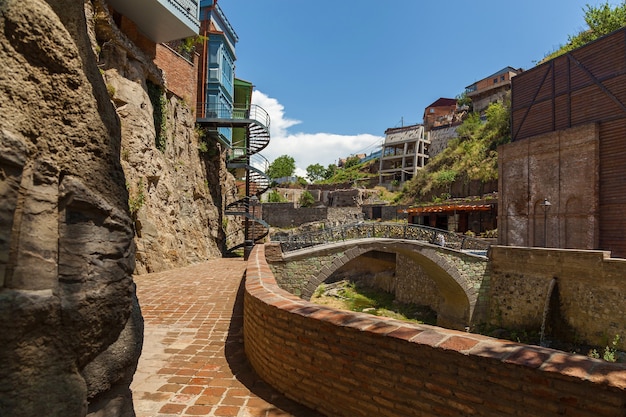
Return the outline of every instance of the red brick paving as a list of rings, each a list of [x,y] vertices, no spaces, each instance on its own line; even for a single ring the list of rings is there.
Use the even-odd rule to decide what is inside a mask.
[[[241,259],[225,258],[171,271],[135,276],[138,296],[145,322],[143,352],[131,387],[137,417],[210,416],[239,417],[322,417],[321,415],[287,399],[259,378],[251,368],[244,354],[242,328],[242,298],[241,285],[246,263]]]

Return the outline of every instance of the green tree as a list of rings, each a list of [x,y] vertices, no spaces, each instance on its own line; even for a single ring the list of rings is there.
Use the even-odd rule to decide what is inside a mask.
[[[301,187],[306,187],[308,184],[305,178],[298,176],[297,175],[295,184],[299,185]]]
[[[329,164],[324,174],[324,179],[326,180],[330,178],[336,174],[338,168],[337,165],[330,163],[332,164]]]
[[[457,104],[457,106],[461,106],[466,105],[469,107],[471,107],[472,103],[471,98],[468,97],[466,92],[464,92],[456,96]]]
[[[510,142],[510,103],[508,99],[505,103],[496,102],[490,104],[486,111],[487,122],[483,131],[483,138],[490,143],[490,149],[495,150],[500,145]]]
[[[358,165],[360,161],[360,158],[357,156],[351,156],[347,158],[345,164],[344,163],[344,168],[347,169],[354,166]]]
[[[266,172],[266,174],[269,178],[273,180],[281,178],[286,177],[292,176],[295,171],[295,161],[293,157],[287,155],[283,155],[276,158],[269,166]]]
[[[324,179],[326,174],[326,170],[321,164],[317,163],[315,164],[309,165],[306,169],[306,175],[307,179],[311,182],[315,182]]]
[[[608,1],[597,6],[586,5],[584,9],[584,19],[588,28],[576,34],[568,36],[568,42],[555,51],[547,55],[541,62],[557,57],[614,31],[626,25],[626,0],[612,8]]]

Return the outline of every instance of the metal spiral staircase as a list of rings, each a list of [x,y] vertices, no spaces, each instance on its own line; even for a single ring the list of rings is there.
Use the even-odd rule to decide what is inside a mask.
[[[270,136],[269,130],[270,122],[269,114],[262,108],[256,105],[250,105],[249,107],[230,110],[207,111],[208,117],[203,117],[196,119],[199,125],[216,131],[220,128],[245,128],[245,140],[232,143],[231,151],[226,166],[235,173],[235,177],[243,180],[234,192],[238,199],[226,205],[225,215],[243,217],[243,228],[233,234],[239,236],[243,234],[244,240],[226,248],[226,251],[231,253],[238,249],[243,248],[245,258],[254,244],[269,234],[269,226],[261,217],[259,201],[262,194],[270,188],[270,179],[264,174],[269,163],[259,152],[269,144]],[[227,236],[226,241],[233,240],[233,236]]]

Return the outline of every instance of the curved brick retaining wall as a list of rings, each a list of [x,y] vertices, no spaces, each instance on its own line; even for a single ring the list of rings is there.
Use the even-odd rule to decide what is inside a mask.
[[[244,329],[245,351],[252,365],[264,380],[291,398],[329,416],[398,416],[530,416],[571,415],[581,417],[626,416],[626,365],[614,364],[544,348],[524,345],[473,334],[337,310],[307,302],[279,288],[265,258],[264,245],[257,245],[249,258],[246,278],[244,306]]]

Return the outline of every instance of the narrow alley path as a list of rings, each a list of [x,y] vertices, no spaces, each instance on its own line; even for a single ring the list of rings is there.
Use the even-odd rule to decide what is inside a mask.
[[[261,380],[251,368],[244,354],[242,325],[243,293],[242,281],[246,263],[241,259],[227,258],[165,272],[135,276],[138,296],[145,322],[143,351],[131,386],[137,417],[204,416],[249,417],[320,417],[320,415],[287,399]]]

